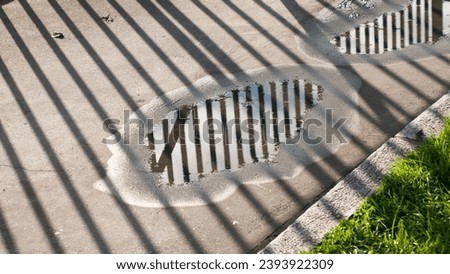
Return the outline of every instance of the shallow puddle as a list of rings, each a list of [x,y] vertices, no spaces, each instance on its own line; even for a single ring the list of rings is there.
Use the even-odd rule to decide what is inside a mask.
[[[206,76],[191,85],[164,93],[167,98],[157,97],[134,113],[125,117],[126,122],[119,142],[113,134],[108,139],[107,145],[111,153],[106,176],[93,184],[96,189],[116,195],[128,204],[146,207],[178,207],[203,205],[225,200],[238,190],[240,185],[276,184],[279,180],[295,183],[293,179],[312,164],[334,154],[359,131],[358,91],[362,83],[358,77],[345,69],[297,64],[265,67],[218,77]],[[297,188],[301,180],[294,180]],[[202,95],[193,95],[193,90]],[[280,193],[270,192],[270,196]]]
[[[199,181],[201,177],[214,172],[227,171],[234,171],[247,164],[272,161],[277,152],[277,146],[281,143],[286,143],[298,135],[302,128],[304,114],[322,100],[323,90],[321,86],[301,80],[268,82],[264,84],[253,84],[240,89],[233,90],[218,98],[206,100],[191,106],[184,106],[177,110],[170,112],[162,122],[154,126],[152,131],[148,135],[148,145],[150,152],[149,161],[151,172],[160,174],[160,182],[166,185],[176,185]]]
[[[450,34],[450,1],[436,0],[413,0],[410,5],[403,10],[396,12],[386,13],[377,18],[373,21],[364,23],[353,29],[333,38],[331,42],[337,46],[342,53],[349,54],[381,54],[385,52],[402,49],[414,44],[435,43],[441,36]]]

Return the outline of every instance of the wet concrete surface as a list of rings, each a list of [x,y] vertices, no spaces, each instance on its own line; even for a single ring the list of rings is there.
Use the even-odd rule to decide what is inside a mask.
[[[438,0],[420,0],[418,1],[412,1],[410,5],[399,11],[385,13],[381,15],[373,21],[364,23],[343,34],[333,38],[332,43],[336,45],[342,53],[349,54],[379,54],[408,47],[415,44],[433,43],[437,42],[440,38],[450,32],[450,25],[444,21],[450,14],[450,10],[448,7],[448,1]]]
[[[361,11],[359,18],[353,19],[335,9],[330,16],[328,1],[297,2],[293,1],[263,1],[247,2],[227,1],[117,2],[14,1],[1,5],[0,44],[0,140],[0,224],[1,230],[0,253],[152,253],[243,253],[257,251],[266,238],[279,231],[298,216],[342,177],[448,90],[450,70],[449,38],[444,38],[432,45],[415,45],[397,52],[383,54],[378,57],[342,55],[329,41],[334,36],[373,20],[384,12],[401,10],[407,1],[377,2],[374,9]],[[340,145],[333,154],[314,162],[293,178],[284,178],[277,172],[270,173],[273,182],[243,185],[237,178],[235,191],[225,199],[208,205],[148,208],[126,204],[119,196],[100,192],[92,186],[94,182],[104,179],[110,170],[111,150],[101,141],[122,130],[124,111],[133,112],[155,100],[162,102],[154,112],[156,120],[161,120],[171,111],[177,109],[177,97],[166,93],[180,88],[191,94],[184,104],[192,104],[212,97],[191,84],[208,75],[219,86],[225,86],[226,75],[232,75],[268,66],[302,64],[304,72],[319,83],[326,81],[316,67],[327,68],[335,78],[349,85],[354,76],[359,79],[357,109],[359,116],[358,129],[349,143]],[[117,128],[103,128],[107,118],[122,121]],[[53,32],[62,32],[65,39],[54,39]],[[114,22],[102,20],[110,14]],[[314,150],[304,154],[314,157]],[[161,204],[170,205],[170,199]]]
[[[296,176],[309,165],[334,153],[342,143],[347,143],[358,130],[357,93],[362,84],[357,77],[347,71],[330,68],[307,65],[284,65],[267,67],[229,75],[218,85],[211,76],[202,78],[191,86],[168,92],[166,96],[174,102],[167,104],[160,100],[153,100],[131,115],[121,134],[124,138],[117,140],[117,135],[106,140],[113,156],[108,161],[107,176],[94,184],[97,189],[119,196],[129,204],[147,207],[192,206],[222,201],[231,195],[242,184],[260,184],[273,182],[275,173],[277,179],[289,179]],[[189,92],[193,89],[209,98],[201,101]],[[166,114],[161,109],[175,109]],[[226,82],[234,83],[227,87]]]

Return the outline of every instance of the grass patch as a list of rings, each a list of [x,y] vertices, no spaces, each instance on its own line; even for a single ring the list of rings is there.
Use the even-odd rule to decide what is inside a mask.
[[[342,220],[339,225],[326,235],[321,243],[307,253],[377,253],[381,254],[394,253],[450,253],[450,119],[446,119],[443,131],[438,135],[427,140],[403,159],[396,160],[391,169],[383,179],[380,187],[376,193],[366,199],[358,210],[347,220]]]

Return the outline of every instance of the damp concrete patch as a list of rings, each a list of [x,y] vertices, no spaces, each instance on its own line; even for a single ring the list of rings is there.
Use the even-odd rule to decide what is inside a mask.
[[[268,174],[275,171],[283,180],[295,177],[307,166],[335,152],[344,143],[349,142],[358,129],[357,97],[361,83],[358,77],[347,71],[322,66],[287,65],[267,67],[222,77],[208,76],[187,87],[181,88],[168,93],[165,99],[155,99],[132,114],[121,133],[119,142],[116,134],[106,141],[112,155],[108,162],[107,177],[95,183],[96,189],[118,195],[128,204],[145,207],[197,206],[220,201],[228,197],[242,184],[260,184],[274,181]],[[232,118],[235,122],[235,126],[224,126]],[[270,130],[274,131],[272,141],[267,141]],[[265,134],[266,139],[255,138]],[[214,142],[217,137],[222,142]]]
[[[347,13],[337,6],[324,10],[321,15],[306,22],[295,38],[300,53],[317,62],[345,65],[352,63],[363,63],[388,64],[423,59],[446,54],[450,45],[450,39],[448,35],[450,31],[450,2],[442,0],[419,0],[415,1],[400,1],[376,2],[372,8],[368,9],[363,7],[355,8],[359,15],[357,18],[349,18]],[[308,34],[303,30],[308,29]]]

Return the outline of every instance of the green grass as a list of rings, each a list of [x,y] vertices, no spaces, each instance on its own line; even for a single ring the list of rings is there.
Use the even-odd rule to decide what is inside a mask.
[[[381,254],[392,253],[450,253],[450,119],[446,119],[445,126],[440,134],[427,140],[417,149],[409,154],[403,159],[397,160],[382,181],[380,187],[375,194],[367,198],[359,209],[347,220],[342,220],[339,225],[326,235],[322,243],[307,253],[377,253]]]

